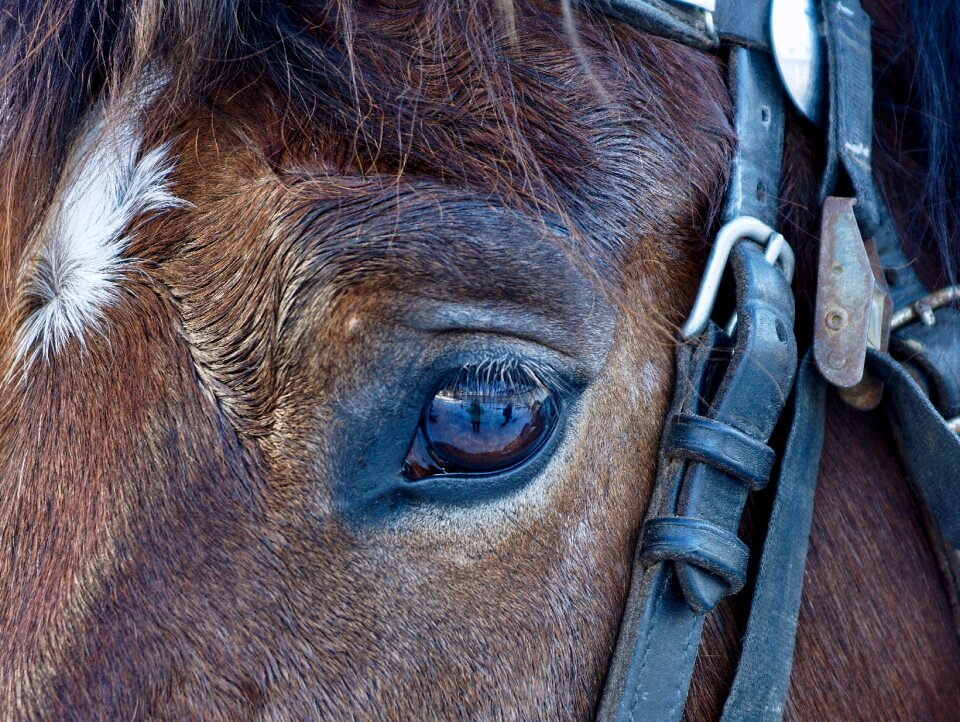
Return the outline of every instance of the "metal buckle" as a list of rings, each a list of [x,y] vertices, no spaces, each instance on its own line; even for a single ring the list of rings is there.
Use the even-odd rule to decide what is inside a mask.
[[[788,283],[792,281],[795,262],[793,251],[783,236],[758,219],[750,216],[740,216],[726,223],[718,232],[715,238],[692,310],[681,331],[681,339],[687,340],[699,334],[706,328],[715,303],[719,287],[730,253],[735,245],[742,240],[749,240],[766,248],[765,259],[772,264],[778,263]],[[728,326],[731,330],[735,323],[735,315]]]
[[[832,384],[848,391],[842,395],[846,401],[857,408],[867,410],[879,404],[883,385],[863,377],[867,347],[886,351],[890,332],[889,321],[892,305],[882,274],[879,260],[872,242],[863,240],[854,212],[855,198],[828,197],[824,202],[821,226],[814,337],[814,353],[817,364],[824,378]]]

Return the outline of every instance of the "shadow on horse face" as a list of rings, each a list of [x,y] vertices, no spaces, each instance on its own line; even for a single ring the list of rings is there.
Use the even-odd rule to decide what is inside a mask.
[[[368,159],[343,130],[276,104],[278,91],[250,78],[200,104],[182,106],[175,124],[151,121],[175,95],[162,89],[144,113],[143,151],[169,141],[172,189],[185,204],[131,225],[114,297],[80,335],[29,366],[4,412],[4,476],[9,484],[1,575],[17,582],[2,593],[4,677],[0,703],[42,719],[145,718],[574,719],[593,710],[620,617],[632,547],[654,472],[656,443],[670,390],[672,329],[690,298],[710,205],[721,187],[730,146],[723,85],[713,61],[680,47],[600,24],[580,28],[593,79],[573,50],[556,14],[530,10],[515,41],[499,39],[491,23],[481,48],[423,61],[423,47],[454,43],[449,26],[411,14],[402,24],[385,11],[366,20],[397,47],[378,50],[355,43],[355,62],[379,73],[372,104],[390,108],[404,93],[422,112],[379,118],[382,134],[403,136],[400,153]],[[411,481],[403,466],[432,398],[464,370],[526,368],[556,404],[556,422],[521,462],[476,473],[457,468]],[[412,62],[409,75],[384,73],[378,53]],[[346,43],[334,30],[315,30],[317,42]],[[429,79],[441,71],[449,87]]]

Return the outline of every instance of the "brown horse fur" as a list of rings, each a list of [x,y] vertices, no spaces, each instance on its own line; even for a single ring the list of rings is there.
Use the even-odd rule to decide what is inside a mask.
[[[733,145],[721,66],[715,58],[579,13],[575,41],[554,2],[453,2],[142,3],[22,3],[3,12],[0,69],[0,176],[3,180],[0,348],[5,369],[0,411],[0,699],[1,719],[587,719],[601,687],[626,589],[632,545],[649,493],[659,428],[670,390],[672,328],[689,304]],[[931,550],[881,421],[832,405],[788,715],[795,719],[953,719],[960,699],[959,654]],[[467,505],[404,503],[383,511],[355,488],[366,466],[402,460],[405,445],[383,449],[377,441],[394,428],[411,436],[434,371],[454,356],[484,359],[507,352],[565,371],[584,389],[553,458],[519,491]],[[42,222],[84,117],[105,113],[141,123],[144,151],[168,143],[179,207],[135,219],[113,300],[86,332],[29,362],[14,351],[20,329],[41,302],[29,283],[48,232]],[[715,717],[730,677],[744,602],[736,597],[709,623],[686,715],[693,720]],[[784,188],[785,228],[810,261],[814,148],[794,133]],[[908,135],[899,128],[886,148],[899,154]]]

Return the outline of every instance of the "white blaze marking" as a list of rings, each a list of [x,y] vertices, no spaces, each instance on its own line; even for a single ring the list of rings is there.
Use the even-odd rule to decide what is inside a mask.
[[[137,217],[185,206],[184,202],[172,194],[170,175],[174,166],[167,158],[168,144],[158,147],[138,158],[141,142],[139,130],[132,121],[108,121],[102,116],[89,126],[70,152],[61,181],[42,228],[39,252],[28,277],[27,292],[41,304],[26,320],[19,333],[16,355],[18,359],[27,359],[28,366],[38,355],[44,358],[59,351],[73,336],[83,341],[84,330],[98,325],[106,308],[116,301],[119,291],[117,283],[125,269],[134,260],[123,256],[129,242],[130,223]]]

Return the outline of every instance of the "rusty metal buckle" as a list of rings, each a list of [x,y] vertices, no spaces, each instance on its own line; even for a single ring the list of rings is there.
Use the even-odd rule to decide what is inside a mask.
[[[715,303],[719,287],[730,253],[735,245],[742,240],[748,240],[765,247],[765,259],[772,264],[778,263],[788,283],[791,282],[795,263],[793,251],[783,236],[758,219],[750,216],[740,216],[726,223],[718,232],[715,238],[692,310],[681,331],[681,339],[686,340],[699,334],[706,328]],[[735,316],[727,326],[731,329],[735,324]]]

